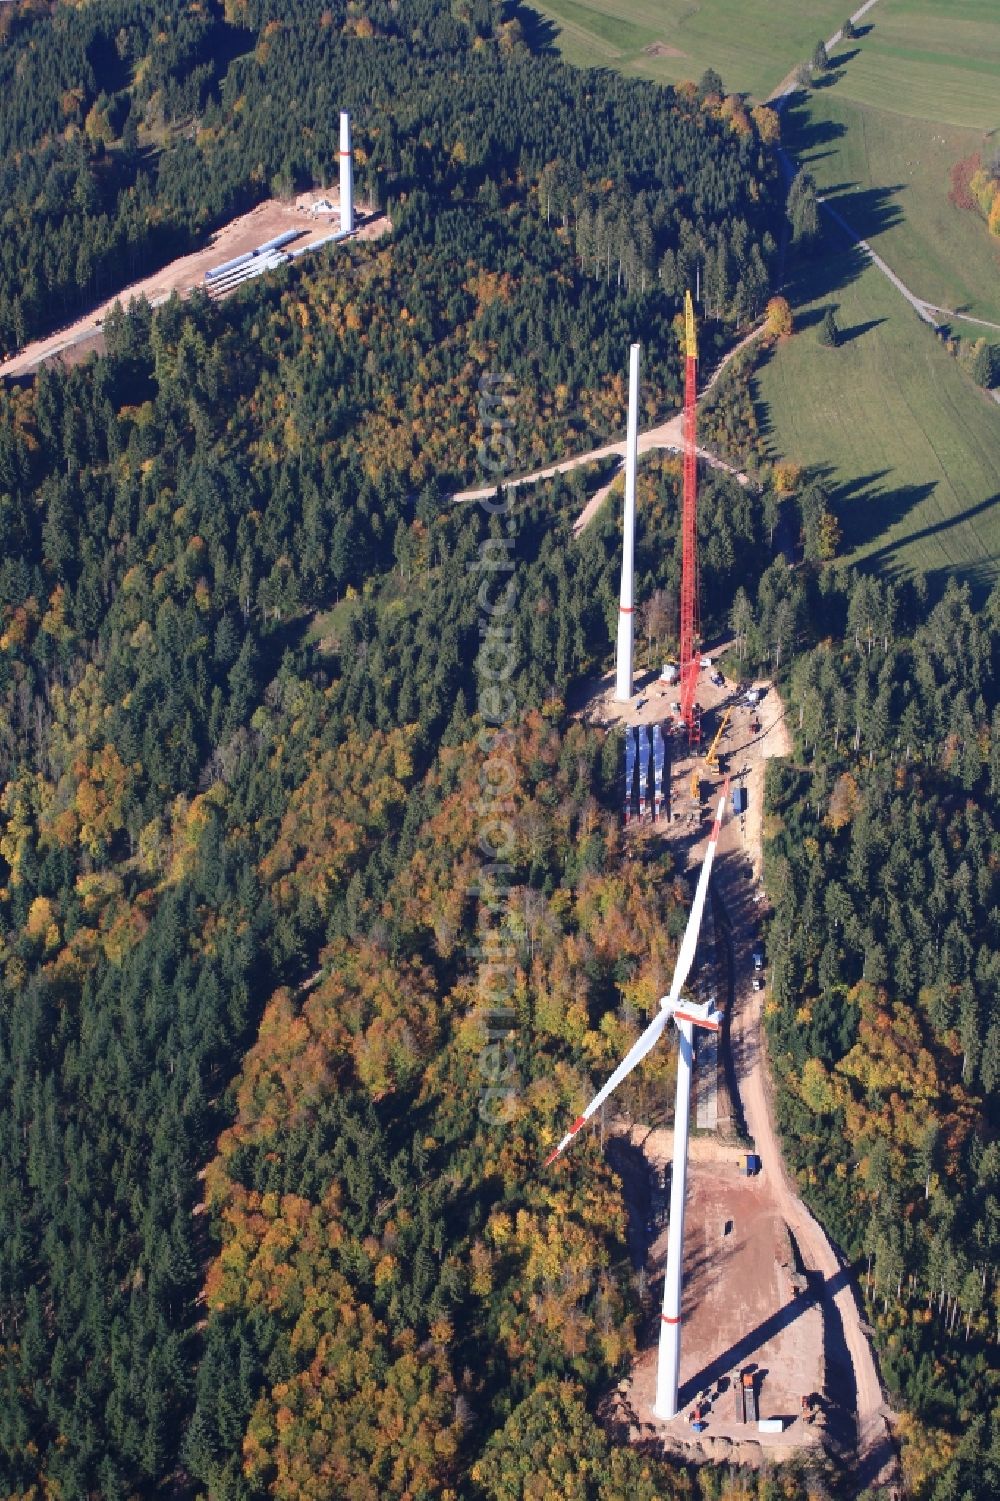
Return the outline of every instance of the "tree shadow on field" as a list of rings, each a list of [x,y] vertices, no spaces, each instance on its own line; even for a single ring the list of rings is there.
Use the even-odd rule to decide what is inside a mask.
[[[528,5],[516,4],[513,11],[513,18],[520,23],[524,40],[531,53],[557,55],[558,28],[553,21]]]
[[[842,193],[835,197],[832,192],[823,193],[823,202],[841,215],[855,235],[869,240],[900,223],[904,216],[895,198],[906,190],[906,184],[896,184],[869,188]],[[841,238],[850,238],[849,231],[827,214],[826,222],[834,233]]]
[[[815,327],[822,321],[826,308],[822,305],[804,309],[795,315],[794,326],[796,333]]]
[[[810,315],[807,305],[829,300],[857,280],[871,264],[867,252],[859,245],[859,238],[870,239],[900,222],[902,215],[899,208],[889,197],[899,189],[891,187],[871,189],[845,195],[834,202],[820,204],[821,237],[810,247],[790,246],[783,289],[793,309],[797,327],[809,327]],[[833,215],[841,213],[842,203],[844,224]]]
[[[937,486],[936,480],[889,489],[877,484],[853,483],[834,492],[831,499],[842,528],[845,553],[867,547],[904,521],[907,516],[933,494]],[[901,543],[885,541],[876,552],[867,554],[864,561],[878,561],[891,555]],[[909,534],[905,539],[907,544],[932,532],[946,529],[962,518],[957,517],[919,532]]]
[[[943,595],[949,582],[954,579],[969,586],[972,605],[977,610],[983,607],[997,583],[1000,569],[996,555],[991,558],[957,567],[948,566],[924,571],[930,600],[937,600]]]
[[[783,290],[792,307],[796,329],[809,328],[822,317],[823,306],[856,281],[870,264],[867,254],[855,243],[849,245],[843,235],[838,235],[835,242],[824,226],[824,235],[818,246],[818,253],[810,254],[796,249],[791,256]]]
[[[859,54],[860,48],[855,47],[847,50],[833,54],[829,59],[830,69],[836,69],[843,68]]]
[[[768,405],[761,395],[759,377],[760,373],[773,358],[774,350],[770,348],[761,351],[753,370],[750,380],[750,395],[757,421],[758,430],[763,440],[773,436],[774,426]]]
[[[855,182],[842,182],[823,188],[823,198],[830,199],[839,194],[853,192],[859,185]]]
[[[838,343],[841,347],[859,338],[887,321],[885,318],[875,318],[852,326],[840,331]]]
[[[852,479],[838,484],[835,468],[825,464],[810,465],[806,472],[809,480],[818,484],[826,490],[834,503],[839,506],[848,504],[852,500],[869,498],[879,493],[883,487],[879,483],[893,472],[887,468],[856,476]]]
[[[783,111],[782,140],[786,149],[806,165],[805,158],[820,148],[840,140],[846,133],[847,127],[842,123],[826,119],[813,119],[808,107],[809,95],[805,90],[798,90],[790,95]]]
[[[957,526],[965,524],[992,511],[1000,510],[1000,491],[961,512],[934,522],[912,533],[906,538],[907,544],[941,536]],[[988,579],[994,582],[997,571],[997,558],[985,557],[975,563],[935,570],[944,576],[953,575],[970,583],[970,587],[980,586]],[[908,487],[895,493],[904,496],[919,492],[914,500],[903,510],[902,515],[934,490],[935,484],[928,485]],[[887,543],[865,557],[865,563],[879,564],[895,550],[893,544]],[[871,535],[868,540],[884,529],[881,525]],[[932,577],[932,571],[928,571],[928,577]]]

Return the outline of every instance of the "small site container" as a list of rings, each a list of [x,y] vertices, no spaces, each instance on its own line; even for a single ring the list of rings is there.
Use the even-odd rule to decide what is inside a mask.
[[[758,1422],[758,1431],[762,1433],[782,1433],[784,1428],[783,1418],[777,1417],[775,1418],[761,1418]]]
[[[760,1156],[756,1154],[746,1154],[746,1176],[750,1177],[759,1174],[762,1164]]]
[[[736,786],[732,793],[732,806],[734,814],[742,814],[746,811],[748,802],[747,789],[743,786]]]

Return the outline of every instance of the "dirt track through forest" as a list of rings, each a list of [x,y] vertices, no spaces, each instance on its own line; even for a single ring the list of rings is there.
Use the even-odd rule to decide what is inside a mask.
[[[745,859],[743,840],[737,822],[731,819],[723,828],[716,871],[716,885],[731,924],[735,980],[730,1043],[745,1126],[763,1160],[777,1208],[796,1241],[806,1267],[823,1278],[824,1317],[838,1320],[854,1374],[857,1424],[858,1486],[891,1485],[897,1482],[897,1467],[876,1360],[862,1320],[851,1277],[823,1230],[799,1196],[783,1162],[774,1115],[773,1088],[768,1069],[764,1036],[763,1001],[769,991],[755,992],[750,988],[750,950],[757,934],[757,914],[751,886],[742,872]],[[764,782],[767,758],[791,754],[791,740],[777,694],[771,687],[764,702],[772,702],[772,711],[764,720],[762,754],[753,762],[748,781],[748,820],[745,843],[756,875],[762,871]],[[739,764],[738,752],[730,760],[735,771]]]
[[[467,502],[489,499],[500,489],[509,489],[531,484],[611,458],[624,459],[626,443],[624,438],[518,477],[499,481],[495,484],[456,492],[450,498],[452,502]],[[683,415],[679,412],[666,421],[639,435],[638,452],[640,456],[655,450],[681,451],[683,446]],[[727,352],[698,396],[699,404],[706,398],[729,363],[754,340],[761,336],[761,328],[755,327]],[[574,523],[573,534],[578,534],[599,510],[616,480],[612,479],[592,496]],[[748,476],[704,448],[698,448],[698,455],[708,466],[730,473],[743,485],[751,483]]]
[[[72,360],[74,350],[103,344],[102,327],[105,318],[117,301],[125,308],[133,301],[145,297],[153,308],[164,304],[174,292],[183,297],[198,287],[205,288],[205,271],[246,252],[288,230],[299,230],[301,238],[295,243],[294,249],[310,246],[339,227],[339,195],[336,189],[303,193],[294,204],[271,198],[230,221],[213,235],[210,244],[174,260],[157,271],[112,295],[66,326],[32,342],[0,364],[0,379],[28,376],[40,366],[62,355]],[[384,214],[359,219],[355,238],[376,238],[391,227]],[[324,198],[334,205],[333,211],[317,213],[312,205]]]

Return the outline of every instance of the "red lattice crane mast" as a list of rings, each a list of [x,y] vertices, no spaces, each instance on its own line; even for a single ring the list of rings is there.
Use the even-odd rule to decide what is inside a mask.
[[[686,346],[683,432],[682,567],[680,597],[680,642],[679,661],[681,718],[688,731],[689,743],[695,746],[701,739],[700,709],[695,700],[699,667],[696,643],[699,631],[697,545],[696,371],[697,347],[693,303],[688,291],[685,300],[685,326]]]

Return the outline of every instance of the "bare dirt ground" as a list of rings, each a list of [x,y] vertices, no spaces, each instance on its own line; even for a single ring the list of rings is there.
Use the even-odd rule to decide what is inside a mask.
[[[235,219],[218,231],[206,247],[173,261],[145,279],[132,284],[59,331],[35,341],[0,365],[0,378],[22,377],[60,354],[79,358],[80,350],[100,347],[103,337],[100,325],[116,301],[124,305],[143,296],[155,307],[167,301],[174,292],[186,297],[195,287],[203,287],[207,270],[248,251],[288,230],[297,229],[303,233],[294,248],[306,247],[339,227],[338,192],[334,189],[303,194],[293,203],[271,199]],[[362,209],[356,238],[369,239],[383,235],[390,226],[385,215],[366,215]],[[312,204],[323,198],[333,205],[333,212],[312,213]]]
[[[656,1424],[657,1439],[673,1451],[699,1456],[753,1461],[766,1450],[773,1457],[819,1443],[819,1432],[802,1418],[802,1397],[814,1398],[823,1387],[823,1321],[821,1311],[797,1274],[792,1246],[765,1176],[747,1179],[739,1161],[706,1163],[693,1161],[689,1172],[685,1240],[684,1333],[681,1364],[681,1414],[669,1424]],[[631,1400],[636,1413],[650,1422],[656,1382],[656,1349],[652,1343],[642,1353],[632,1373]],[[783,1432],[763,1435],[742,1420],[735,1407],[736,1388],[746,1370],[753,1374],[760,1417],[782,1419]],[[648,1256],[658,1267],[666,1262],[666,1227],[652,1241]],[[697,1402],[708,1429],[699,1437],[690,1426],[690,1413]]]
[[[688,1455],[759,1463],[765,1450],[775,1457],[818,1442],[818,1431],[802,1419],[802,1400],[821,1393],[824,1382],[823,1317],[818,1305],[793,1286],[794,1259],[769,1172],[748,1180],[745,1175],[746,1148],[732,1135],[692,1136],[685,1241],[684,1331],[681,1370],[682,1414],[669,1426],[652,1419],[656,1366],[655,1327],[634,1368],[628,1394],[637,1437]],[[746,781],[750,796],[747,816],[727,825],[745,881],[749,840],[759,830],[765,756],[786,751],[780,699],[767,691],[758,709],[760,731],[751,733],[751,711],[737,701],[736,683],[711,684],[710,669],[702,670],[697,696],[703,707],[704,741],[708,745],[725,706],[734,709],[720,752],[732,775]],[[670,736],[670,820],[631,824],[634,838],[667,840],[682,867],[701,861],[705,827],[715,808],[722,775],[711,776],[678,731]],[[577,709],[589,720],[605,724],[676,723],[676,688],[660,684],[655,671],[637,674],[638,695],[625,705],[614,702],[614,674],[588,685]],[[753,1366],[762,1417],[782,1417],[783,1432],[766,1435],[736,1420],[732,1387],[740,1372]],[[619,1123],[613,1129],[628,1138],[653,1173],[668,1164],[673,1132]],[[663,1224],[644,1250],[654,1305],[658,1306],[666,1255],[666,1228]],[[690,1428],[691,1403],[711,1392],[704,1414],[708,1427],[700,1437]],[[698,768],[702,800],[691,797],[691,777]]]

